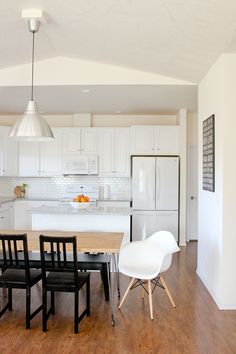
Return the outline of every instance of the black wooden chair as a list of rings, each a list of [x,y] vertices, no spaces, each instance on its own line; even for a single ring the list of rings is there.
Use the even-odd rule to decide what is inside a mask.
[[[8,288],[8,302],[5,306],[0,313],[0,318],[7,310],[12,311],[12,289],[26,289],[26,329],[30,329],[30,320],[38,314],[41,309],[42,311],[42,305],[40,306],[31,314],[31,287],[43,278],[42,277],[41,270],[30,269],[29,264],[28,253],[27,236],[26,234],[18,235],[6,235],[0,234],[0,245],[2,257],[1,263],[2,273],[0,276],[0,288]],[[21,255],[19,258],[19,254]]]
[[[79,323],[85,315],[90,316],[90,273],[86,272],[78,272],[77,247],[76,237],[57,237],[40,235],[40,249],[42,273],[43,295],[43,331],[47,332],[47,321],[50,315],[51,314],[55,314],[55,305],[54,292],[74,292],[74,332],[78,334],[78,325]],[[79,317],[79,290],[86,284],[86,307]],[[47,292],[51,291],[51,306],[48,312],[47,310]],[[71,252],[71,247],[73,254],[73,261],[68,260],[68,252]],[[49,254],[51,258],[47,258]]]

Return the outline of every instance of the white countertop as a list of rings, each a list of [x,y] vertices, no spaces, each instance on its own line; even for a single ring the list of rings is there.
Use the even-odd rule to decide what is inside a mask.
[[[10,202],[15,200],[17,198],[13,197],[0,197],[0,204]]]
[[[76,209],[69,205],[60,205],[62,206],[54,207],[46,207],[35,208],[31,210],[32,215],[33,214],[52,214],[79,215],[131,215],[132,213],[132,209],[130,208],[107,207],[101,207],[91,206],[85,209]]]

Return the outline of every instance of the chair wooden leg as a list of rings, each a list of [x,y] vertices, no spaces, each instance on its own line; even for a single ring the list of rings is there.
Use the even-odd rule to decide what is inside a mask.
[[[43,327],[42,325],[43,329],[43,332],[46,332],[47,330],[47,292],[45,288],[43,286],[43,295],[42,300],[43,306],[42,317]]]
[[[149,296],[150,312],[150,316],[153,321],[153,308],[152,293],[151,280],[148,280],[148,288]]]
[[[135,278],[132,278],[128,286],[122,299],[120,303],[118,308],[120,309],[122,305],[130,290],[130,289],[132,286],[134,282]]]
[[[166,292],[171,303],[174,308],[176,308],[176,306],[174,302],[170,292],[165,281],[164,280],[162,276],[160,276],[160,280],[165,289]]]
[[[74,333],[77,334],[78,332],[78,325],[79,319],[78,320],[79,315],[78,317],[79,305],[79,291],[77,290],[75,291],[74,304]]]
[[[11,311],[12,311],[12,289],[10,288],[8,288],[8,305],[9,303],[8,310]]]
[[[28,288],[26,290],[26,329],[30,329],[30,316],[31,294],[31,290],[32,289]]]
[[[55,315],[55,292],[53,291],[51,291],[51,314],[54,315]]]

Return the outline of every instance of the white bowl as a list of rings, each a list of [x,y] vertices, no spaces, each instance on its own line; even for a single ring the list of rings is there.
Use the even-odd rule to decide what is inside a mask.
[[[73,208],[80,209],[84,209],[90,206],[90,202],[70,202],[70,204]]]

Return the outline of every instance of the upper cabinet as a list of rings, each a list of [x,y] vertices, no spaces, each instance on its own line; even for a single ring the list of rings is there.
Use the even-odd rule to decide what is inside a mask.
[[[178,155],[179,152],[178,141],[179,130],[178,126],[133,126],[130,131],[131,137],[131,154],[135,154],[148,155],[152,154],[159,155]]]
[[[54,128],[53,132],[55,139],[50,141],[40,143],[32,142],[25,142],[21,141],[19,144],[19,176],[55,176],[61,174],[61,130],[58,128]]]
[[[97,128],[80,128],[74,127],[76,128],[63,128],[63,154],[87,154],[96,155],[97,153]]]
[[[18,142],[12,138],[9,138],[11,127],[0,127],[0,176],[17,176],[18,174]]]
[[[99,176],[124,177],[130,177],[130,164],[129,141],[129,128],[100,128],[98,132],[99,161]]]
[[[44,142],[40,147],[40,175],[43,176],[56,176],[61,175],[61,171],[62,149],[62,133],[61,129],[57,128],[53,128],[53,132],[55,140]]]

